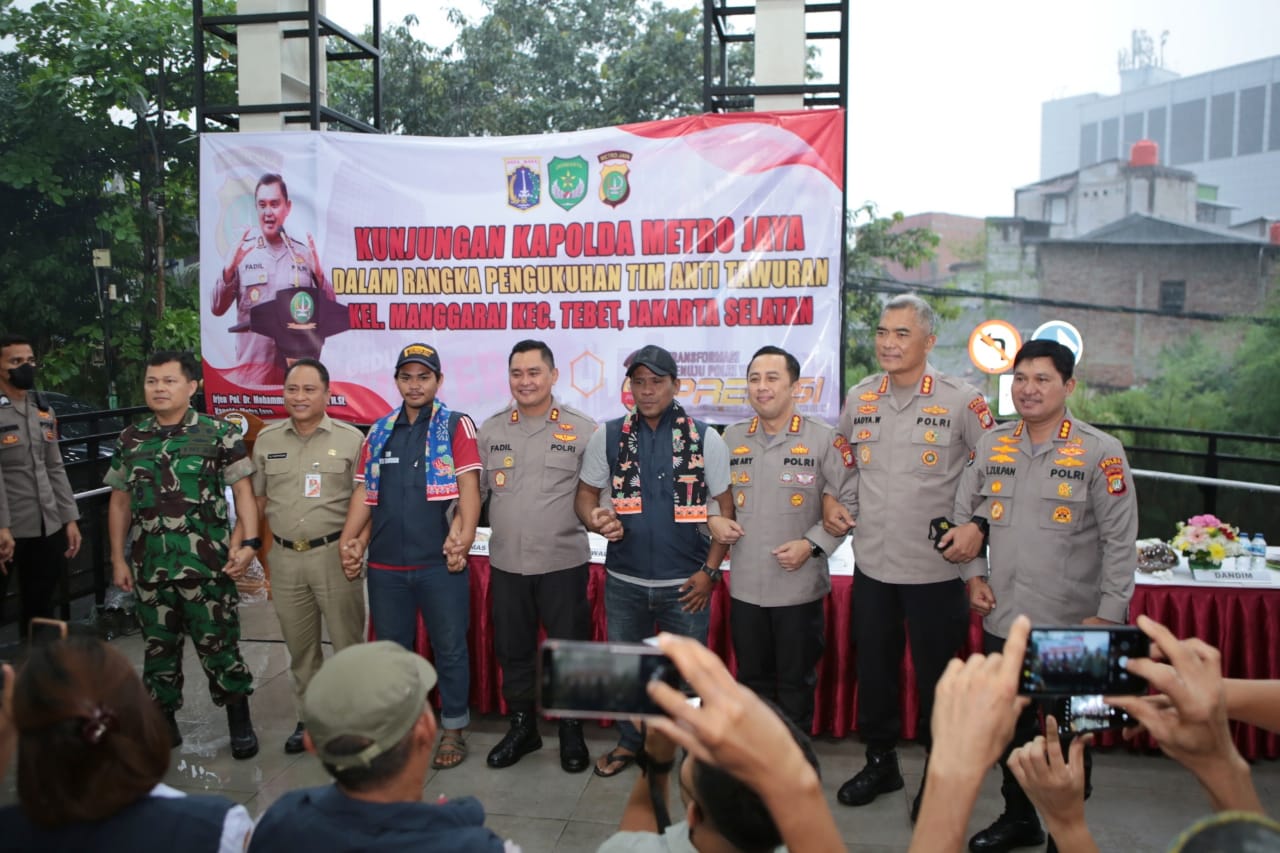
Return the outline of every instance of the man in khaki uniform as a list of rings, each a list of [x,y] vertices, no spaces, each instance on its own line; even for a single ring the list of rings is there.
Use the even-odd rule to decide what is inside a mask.
[[[965,469],[957,490],[953,520],[959,525],[942,540],[968,551],[980,546],[985,531],[989,531],[990,578],[977,560],[962,567],[972,608],[984,615],[984,645],[988,653],[1002,646],[1016,615],[1027,614],[1034,625],[1124,625],[1134,584],[1138,514],[1132,478],[1122,445],[1113,437],[1074,418],[1065,403],[1074,388],[1072,351],[1054,341],[1032,340],[1015,357],[1012,393],[1021,421],[1004,423],[983,437],[973,464]],[[995,823],[969,840],[971,851],[998,851],[1043,843],[1044,837],[1033,808],[1005,763],[1011,750],[1035,737],[1037,722],[1033,706],[1020,716],[1014,737],[1001,762],[1006,810]]]
[[[55,414],[34,389],[36,369],[34,352],[29,340],[15,335],[0,336],[0,606],[4,599],[10,573],[18,573],[21,593],[19,632],[24,637],[31,617],[53,617],[53,599],[58,579],[65,570],[65,561],[78,553],[81,543],[76,502],[62,462]]]
[[[509,385],[513,402],[483,422],[477,438],[484,468],[483,488],[490,496],[490,590],[497,656],[502,670],[502,692],[511,714],[511,729],[489,754],[486,763],[495,768],[507,767],[542,746],[534,706],[538,625],[540,620],[551,638],[591,640],[591,614],[587,594],[590,554],[587,533],[573,508],[583,453],[597,423],[586,414],[560,403],[551,394],[558,375],[551,349],[542,341],[524,340],[515,344],[509,357]],[[581,772],[590,764],[580,720],[559,721],[560,761],[566,772]]]
[[[323,363],[306,357],[295,362],[284,376],[283,399],[290,418],[266,426],[255,441],[253,487],[259,512],[267,518],[276,546],[271,553],[272,597],[289,653],[299,722],[285,744],[285,753],[304,752],[302,701],[307,686],[323,663],[321,620],[323,615],[335,652],[362,641],[365,621],[364,591],[358,571],[349,576],[343,572],[339,540],[353,488],[355,467],[364,435],[352,425],[331,419],[324,410],[329,398],[329,374]]]
[[[723,436],[730,453],[730,477],[735,519],[712,515],[708,523],[717,540],[733,546],[730,619],[738,680],[759,694],[776,702],[802,731],[812,731],[817,664],[823,654],[825,635],[824,602],[831,587],[826,558],[844,538],[828,534],[823,527],[824,502],[855,499],[856,476],[851,448],[828,424],[796,414],[794,395],[801,368],[795,356],[777,347],[766,346],[754,353],[747,370],[748,396],[756,416],[727,428]]]
[[[859,685],[856,725],[867,745],[867,766],[838,790],[839,802],[856,807],[903,786],[894,745],[901,734],[899,675],[904,649],[904,634],[909,634],[919,700],[917,739],[928,750],[934,688],[951,657],[961,649],[968,624],[967,600],[958,569],[937,550],[931,537],[931,521],[949,516],[959,476],[985,429],[994,423],[984,399],[974,387],[934,370],[926,359],[935,342],[935,315],[928,302],[908,293],[887,302],[876,331],[876,355],[884,372],[869,376],[850,391],[836,430],[852,444],[859,471],[855,512],[841,516],[842,506],[834,505],[827,519],[830,532],[844,532],[856,521],[853,627]],[[917,813],[923,785],[912,803],[912,814]]]

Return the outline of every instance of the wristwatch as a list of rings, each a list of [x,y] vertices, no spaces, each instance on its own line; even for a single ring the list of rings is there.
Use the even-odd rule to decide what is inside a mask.
[[[705,563],[701,566],[700,571],[707,575],[713,584],[717,583],[720,580],[722,572],[719,568],[714,568]]]
[[[247,546],[259,551],[262,546],[262,539],[258,537],[253,538],[246,538],[241,541],[241,546],[243,547]]]
[[[803,538],[810,544],[810,552],[813,559],[821,556],[825,553],[819,545],[806,537]]]

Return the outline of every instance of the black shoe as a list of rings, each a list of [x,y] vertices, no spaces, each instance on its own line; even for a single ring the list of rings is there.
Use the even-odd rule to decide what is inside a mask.
[[[305,727],[304,722],[298,722],[294,731],[286,740],[284,748],[285,753],[290,754],[297,754],[305,751],[304,737]]]
[[[1045,842],[1045,835],[1035,814],[1012,814],[1006,811],[990,826],[974,835],[969,841],[969,850],[975,853],[998,853],[1022,847],[1037,846]]]
[[[905,786],[900,771],[896,751],[891,749],[883,752],[867,752],[867,765],[858,773],[839,788],[837,795],[838,800],[842,805],[857,806],[869,804],[879,795],[899,790]]]
[[[559,725],[560,761],[563,770],[570,773],[578,773],[586,770],[590,764],[590,755],[584,739],[581,721],[577,720],[560,720]]]
[[[537,729],[537,722],[531,714],[524,712],[516,712],[511,715],[510,728],[504,737],[487,755],[487,765],[494,768],[504,768],[515,764],[525,755],[542,747],[542,741]]]
[[[170,737],[171,749],[176,748],[182,745],[183,741],[182,735],[176,720],[175,712],[170,710],[165,710],[164,713]]]
[[[242,695],[227,703],[226,708],[230,738],[232,757],[237,760],[245,760],[258,754],[259,744],[252,725],[247,697]]]
[[[922,780],[920,787],[912,802],[910,810],[910,820],[912,824],[916,824],[921,807],[925,786],[924,780]]]

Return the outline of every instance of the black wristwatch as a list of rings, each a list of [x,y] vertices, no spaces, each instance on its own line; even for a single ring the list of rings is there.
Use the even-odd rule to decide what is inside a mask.
[[[819,545],[806,537],[804,537],[805,541],[809,542],[811,557],[816,558],[821,556],[825,553]]]
[[[711,567],[705,563],[701,566],[700,571],[708,576],[713,584],[719,582],[722,573],[720,569]]]
[[[262,539],[258,537],[246,538],[241,540],[241,547],[250,547],[256,550],[260,550],[262,546]]]
[[[975,516],[970,520],[977,525],[984,536],[989,535],[990,525],[988,520],[984,517],[979,516]]]

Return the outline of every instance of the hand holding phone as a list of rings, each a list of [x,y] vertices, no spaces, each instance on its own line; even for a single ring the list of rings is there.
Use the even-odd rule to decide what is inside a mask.
[[[1075,626],[1071,627],[1036,627],[1031,631],[1019,681],[1019,694],[1044,697],[1110,694],[1144,694],[1147,690],[1147,680],[1127,671],[1128,660],[1149,657],[1149,640],[1141,630],[1132,626]]]
[[[680,676],[674,664],[657,648],[643,643],[600,643],[550,639],[543,644],[538,660],[537,703],[541,712],[571,718],[617,718],[658,716],[664,713],[648,696],[647,683],[657,679],[679,690]]]
[[[66,639],[68,632],[68,626],[65,621],[40,617],[34,617],[30,620],[28,640],[32,646]]]
[[[1058,733],[1063,736],[1076,735],[1092,732],[1121,729],[1137,725],[1136,721],[1126,712],[1106,703],[1103,695],[1079,695],[1059,699],[1057,712],[1052,716],[1056,718]]]

